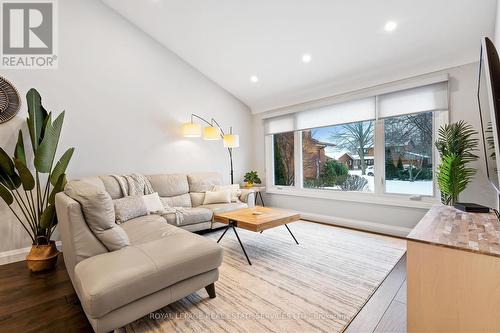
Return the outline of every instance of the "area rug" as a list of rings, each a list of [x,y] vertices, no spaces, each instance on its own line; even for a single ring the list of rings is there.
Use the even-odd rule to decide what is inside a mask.
[[[204,289],[134,322],[123,329],[128,332],[342,332],[382,282],[406,251],[406,242],[403,240],[319,224],[301,221],[288,225],[301,245],[297,246],[284,226],[266,230],[263,234],[237,229],[252,262],[251,267],[247,262],[232,230],[228,231],[220,243],[224,249],[224,260],[220,270],[220,277],[216,284],[217,298],[209,299]],[[217,240],[223,231],[216,231],[204,236]]]

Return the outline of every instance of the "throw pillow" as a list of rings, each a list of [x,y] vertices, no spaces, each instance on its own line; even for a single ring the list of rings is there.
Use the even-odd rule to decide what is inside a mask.
[[[207,191],[205,194],[203,205],[221,203],[231,203],[231,190],[222,190],[220,191]]]
[[[241,194],[240,185],[238,184],[233,184],[231,185],[214,185],[213,190],[213,191],[230,190],[231,192],[231,201],[233,202],[237,202],[239,197]]]
[[[128,196],[120,199],[113,200],[114,207],[115,211],[116,223],[120,224],[137,217],[148,215],[148,210],[145,202],[142,196]]]
[[[115,213],[112,199],[106,191],[84,181],[70,181],[65,188],[65,194],[72,198],[80,204],[87,224],[93,233],[103,244],[109,251],[114,251],[126,246],[130,245],[129,238],[123,229],[115,223]]]
[[[154,213],[160,211],[164,209],[163,205],[158,193],[154,192],[156,193],[145,195],[142,197],[146,206],[148,213]]]

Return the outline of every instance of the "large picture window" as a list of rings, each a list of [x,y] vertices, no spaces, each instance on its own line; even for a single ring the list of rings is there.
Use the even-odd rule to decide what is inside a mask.
[[[448,120],[448,87],[446,79],[439,78],[433,83],[400,90],[395,90],[350,101],[326,105],[268,118],[264,124],[268,171],[267,176],[280,191],[287,187],[289,191],[302,190],[298,195],[307,194],[324,196],[323,193],[344,192],[401,195],[416,195],[437,197],[434,175],[436,165],[433,157],[437,155],[433,144],[437,129]],[[354,198],[353,195],[340,194],[346,198]]]
[[[316,188],[346,191],[360,191],[373,192],[374,188],[373,170],[374,166],[374,121],[359,122],[312,129],[302,131],[303,188]]]

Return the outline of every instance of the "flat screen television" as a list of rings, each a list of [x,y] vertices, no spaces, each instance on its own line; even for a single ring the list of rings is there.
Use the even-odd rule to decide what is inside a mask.
[[[498,195],[500,192],[500,144],[499,140],[500,126],[500,62],[498,54],[494,45],[490,39],[486,37],[482,39],[480,63],[478,88],[477,95],[481,120],[481,130],[483,137],[484,152],[487,169],[487,175],[491,183],[497,191],[497,207],[493,207],[498,210]]]

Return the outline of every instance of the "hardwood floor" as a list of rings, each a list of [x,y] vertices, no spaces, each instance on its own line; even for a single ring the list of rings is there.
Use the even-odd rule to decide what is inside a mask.
[[[34,274],[29,272],[24,261],[0,266],[0,332],[92,332],[91,326],[84,314],[65,268],[62,256],[60,256],[56,269],[50,272]],[[402,258],[347,328],[345,333],[367,333],[406,332],[406,254]]]
[[[405,254],[373,295],[349,325],[344,332],[347,333],[386,333],[393,332],[402,333],[406,332],[406,254]]]
[[[91,326],[83,312],[64,265],[63,257],[60,256],[55,270],[45,273],[30,273],[24,261],[0,266],[0,332],[92,332]]]

